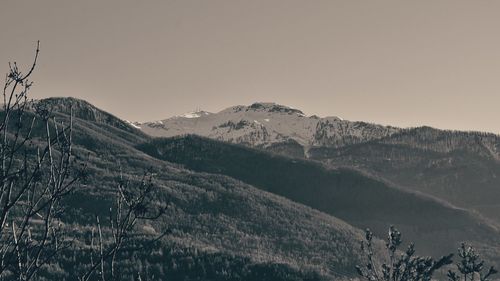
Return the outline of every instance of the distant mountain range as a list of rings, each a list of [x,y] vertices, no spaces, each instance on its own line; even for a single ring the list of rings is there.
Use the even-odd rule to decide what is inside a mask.
[[[255,103],[248,106],[239,105],[227,108],[217,113],[212,113],[204,111],[192,112],[162,120],[143,123],[133,122],[133,126],[152,136],[161,137],[169,137],[190,134],[194,134],[228,142],[266,148],[274,145],[295,142],[302,146],[306,155],[311,148],[324,147],[335,148],[382,139],[395,136],[390,142],[394,144],[411,142],[414,147],[422,149],[430,149],[442,152],[448,152],[459,149],[465,149],[488,154],[500,160],[500,143],[498,135],[478,132],[465,132],[442,130],[426,127],[407,129],[364,122],[344,120],[338,117],[327,117],[321,118],[315,115],[307,116],[300,110],[273,103]]]
[[[168,203],[167,214],[154,225],[143,225],[144,232],[166,226],[172,230],[154,249],[163,253],[161,258],[146,255],[141,257],[172,280],[180,280],[190,274],[205,280],[335,280],[355,277],[354,265],[361,263],[359,243],[363,236],[362,229],[370,227],[380,239],[385,239],[387,227],[393,223],[402,230],[405,243],[415,240],[419,254],[438,256],[454,252],[461,241],[471,242],[486,259],[496,265],[500,265],[500,215],[495,211],[500,201],[498,136],[484,133],[444,131],[426,127],[406,129],[343,120],[336,117],[307,117],[299,110],[271,103],[256,103],[249,106],[234,106],[218,113],[196,112],[155,122],[135,123],[122,120],[84,101],[71,98],[50,98],[38,102],[52,108],[59,118],[67,118],[71,111],[75,119],[75,152],[79,160],[88,162],[89,175],[86,188],[73,195],[68,204],[67,223],[85,226],[88,222],[89,213],[104,212],[109,208],[109,194],[120,171],[137,176],[147,169],[153,169],[158,203]]]

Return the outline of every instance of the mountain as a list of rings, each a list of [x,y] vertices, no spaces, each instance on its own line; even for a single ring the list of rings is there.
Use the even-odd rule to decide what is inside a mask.
[[[169,137],[188,134],[194,134],[228,142],[244,144],[251,146],[277,149],[291,146],[292,151],[296,154],[303,156],[309,146],[321,146],[334,147],[363,142],[388,136],[400,130],[396,128],[377,125],[361,122],[346,121],[336,117],[320,118],[316,116],[306,116],[302,111],[273,103],[255,103],[248,106],[234,106],[216,113],[196,112],[185,115],[177,116],[163,120],[136,124],[144,132],[152,136]]]
[[[316,116],[305,116],[302,111],[273,103],[255,103],[249,106],[234,106],[217,113],[197,114],[195,118],[175,117],[155,122],[147,122],[139,125],[140,129],[148,135],[169,137],[191,134],[262,149],[282,155],[319,161],[333,168],[342,167],[356,169],[410,191],[415,191],[430,195],[459,207],[475,211],[496,223],[500,223],[500,161],[500,136],[490,133],[441,130],[428,127],[422,127],[405,129],[362,122],[354,122],[335,117],[320,118]]]
[[[361,263],[359,241],[363,239],[362,231],[335,217],[228,176],[204,173],[184,168],[174,163],[148,155],[138,148],[144,144],[150,143],[153,139],[127,123],[81,100],[60,98],[40,101],[46,107],[54,106],[54,113],[59,120],[67,122],[69,111],[74,115],[73,149],[78,161],[87,164],[87,177],[74,194],[67,198],[63,222],[67,227],[67,231],[76,237],[89,235],[95,214],[106,218],[121,172],[132,181],[149,169],[154,175],[155,196],[154,204],[167,204],[166,214],[153,224],[139,225],[138,232],[157,233],[168,227],[170,233],[154,246],[149,245],[146,251],[128,255],[118,265],[121,276],[133,276],[133,270],[147,270],[156,274],[154,278],[174,280],[197,279],[214,280],[335,280],[356,276],[354,265]],[[81,247],[71,251],[59,263],[60,269],[48,272],[52,279],[70,280],[75,261],[74,257]],[[34,130],[34,137],[41,136],[43,131]]]

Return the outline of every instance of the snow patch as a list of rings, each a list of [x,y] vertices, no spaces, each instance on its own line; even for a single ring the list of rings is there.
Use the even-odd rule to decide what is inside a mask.
[[[201,117],[201,115],[195,112],[189,112],[191,113],[186,113],[179,116],[179,117],[188,118],[197,118]]]

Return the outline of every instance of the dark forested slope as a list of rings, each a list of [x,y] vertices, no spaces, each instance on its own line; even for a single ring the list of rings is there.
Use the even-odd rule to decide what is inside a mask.
[[[380,237],[384,237],[387,225],[394,224],[403,230],[406,238],[415,241],[422,253],[437,255],[446,252],[452,252],[461,241],[471,241],[483,246],[490,245],[496,249],[498,233],[495,227],[479,217],[467,211],[419,194],[410,193],[351,169],[327,169],[323,165],[309,161],[284,157],[245,147],[212,140],[196,136],[187,136],[165,139],[153,139],[148,143],[139,145],[140,149],[157,158],[182,164],[193,170],[228,175],[260,188],[333,215],[361,228],[369,227],[375,230]]]

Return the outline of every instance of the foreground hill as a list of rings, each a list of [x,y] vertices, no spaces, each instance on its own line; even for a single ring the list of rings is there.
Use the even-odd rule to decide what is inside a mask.
[[[79,160],[88,164],[88,176],[82,187],[68,199],[64,221],[69,229],[78,230],[76,235],[82,235],[90,231],[95,213],[105,216],[110,205],[121,170],[132,180],[149,168],[155,176],[155,204],[168,204],[166,214],[153,224],[141,225],[143,233],[159,233],[164,229],[169,228],[169,234],[153,248],[123,260],[119,267],[123,276],[130,276],[131,270],[155,272],[157,279],[184,280],[188,275],[195,279],[212,280],[303,280],[336,279],[355,276],[354,265],[360,263],[359,241],[363,236],[362,232],[341,220],[321,212],[223,175],[215,175],[195,172],[150,156],[135,148],[143,143],[149,143],[152,139],[130,126],[125,129],[121,128],[122,122],[82,101],[71,99],[43,101],[45,106],[60,105],[57,115],[59,119],[68,118],[66,106],[73,105],[74,121],[74,150]],[[61,263],[62,272],[49,272],[59,276],[58,280],[71,280],[71,260],[74,255],[68,254],[68,259]]]
[[[371,227],[380,237],[385,237],[387,225],[394,224],[403,231],[407,240],[415,241],[421,254],[430,255],[438,255],[453,251],[461,241],[472,241],[478,248],[492,250],[490,258],[497,259],[500,252],[498,246],[499,233],[495,227],[479,217],[467,211],[419,194],[410,193],[351,169],[327,169],[323,165],[305,160],[296,159],[275,155],[262,151],[196,136],[186,136],[163,139],[154,139],[149,142],[138,146],[143,151],[157,158],[181,164],[193,170],[227,175],[273,193],[277,194],[335,216],[361,228]]]

